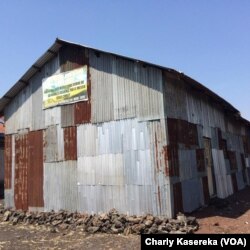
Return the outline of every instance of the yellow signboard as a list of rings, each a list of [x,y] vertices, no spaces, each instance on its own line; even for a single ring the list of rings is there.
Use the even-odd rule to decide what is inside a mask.
[[[42,83],[43,91],[43,107],[44,109],[55,106],[71,103],[77,102],[83,100],[88,100],[87,89],[87,66],[86,66],[70,71],[59,74],[43,79],[43,85]]]

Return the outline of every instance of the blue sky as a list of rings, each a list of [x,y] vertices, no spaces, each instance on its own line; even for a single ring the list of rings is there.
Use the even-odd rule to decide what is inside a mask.
[[[78,43],[155,63],[181,71],[195,79],[215,92],[228,101],[240,111],[242,116],[250,120],[250,0],[244,0],[118,0],[32,0],[0,0],[0,7],[0,96],[2,96],[48,48],[54,42],[56,37]]]

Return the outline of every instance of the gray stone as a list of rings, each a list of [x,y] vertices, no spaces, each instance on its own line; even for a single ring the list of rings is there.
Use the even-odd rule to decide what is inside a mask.
[[[101,227],[96,227],[92,226],[94,227],[88,227],[87,232],[92,233],[96,233],[99,229]]]

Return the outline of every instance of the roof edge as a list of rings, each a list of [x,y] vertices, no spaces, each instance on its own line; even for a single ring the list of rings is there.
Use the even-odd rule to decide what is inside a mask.
[[[48,48],[42,56],[40,56],[24,74],[3,96],[0,100],[0,115],[3,115],[4,109],[8,104],[22,89],[26,87],[29,83],[30,78],[36,74],[43,66],[57,54],[60,48],[64,45],[69,45],[82,47],[93,50],[99,52],[108,54],[119,57],[125,59],[143,63],[149,66],[156,67],[160,69],[164,70],[177,76],[181,79],[190,84],[195,88],[200,90],[206,95],[210,96],[214,100],[223,104],[224,108],[228,109],[238,120],[239,118],[245,122],[247,121],[250,127],[250,122],[242,117],[241,116],[239,111],[232,105],[224,99],[211,90],[192,78],[174,69],[155,64],[146,61],[125,56],[111,52],[98,49],[94,48],[81,44],[75,43],[65,40],[58,38],[56,38],[54,43]]]

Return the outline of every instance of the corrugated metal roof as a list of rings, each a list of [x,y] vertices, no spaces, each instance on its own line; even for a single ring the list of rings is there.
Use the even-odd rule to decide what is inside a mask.
[[[216,94],[198,82],[188,76],[173,69],[150,63],[140,60],[123,56],[105,51],[100,50],[83,45],[71,42],[57,38],[51,47],[40,57],[12,87],[0,100],[0,115],[3,114],[3,110],[13,97],[15,97],[22,89],[28,85],[31,77],[36,73],[50,60],[57,54],[60,48],[64,45],[71,45],[78,46],[94,50],[94,51],[108,54],[122,58],[135,61],[139,63],[142,63],[147,65],[156,67],[178,76],[182,80],[196,89],[200,90],[204,94],[211,97],[214,101],[218,102],[227,110],[231,112],[236,118],[241,120],[246,123],[250,126],[250,122],[240,117],[239,111],[232,106],[232,105]]]

